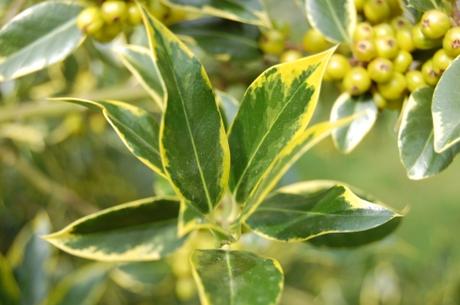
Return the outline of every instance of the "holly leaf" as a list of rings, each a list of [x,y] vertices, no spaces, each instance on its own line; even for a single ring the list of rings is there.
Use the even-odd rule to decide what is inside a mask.
[[[454,157],[460,150],[460,143],[449,148],[441,153],[437,153],[434,149],[434,138],[433,123],[431,111],[431,103],[433,95],[433,88],[427,87],[413,92],[403,110],[400,128],[398,135],[398,146],[401,160],[405,168],[410,179],[417,180],[430,177],[439,173],[447,167],[452,162]]]
[[[203,66],[185,45],[160,22],[151,17],[147,12],[143,11],[145,24],[154,58],[161,74],[165,85],[167,95],[166,107],[162,117],[160,140],[160,150],[165,171],[174,186],[177,193],[203,213],[208,213],[219,203],[228,182],[230,157],[225,128],[220,114],[212,87]]]
[[[356,97],[351,96],[344,92],[336,101],[332,107],[330,120],[334,122],[343,118],[356,114],[363,113],[363,114],[344,127],[335,129],[332,134],[332,138],[337,149],[344,153],[349,153],[359,144],[373,127],[377,119],[378,110],[371,96],[364,95]]]
[[[104,261],[142,261],[157,260],[170,254],[180,247],[186,238],[179,238],[177,231],[177,219],[179,212],[179,202],[174,199],[166,197],[162,198],[151,197],[109,208],[77,220],[60,231],[43,238],[58,248],[73,255],[89,259]]]
[[[0,30],[0,81],[12,79],[34,72],[62,60],[81,44],[83,37],[76,25],[76,20],[78,15],[83,8],[79,5],[74,3],[53,1],[46,1],[33,6],[25,10],[15,17]]]
[[[19,301],[20,291],[18,284],[15,279],[13,272],[10,265],[8,261],[4,256],[0,255],[0,300],[2,301],[2,305],[19,305]]]
[[[277,304],[280,298],[283,286],[283,273],[278,262],[272,259],[264,258],[248,252],[240,251],[216,250],[197,250],[192,254],[191,261],[195,280],[197,284],[201,301],[202,304],[225,305],[268,305]]]

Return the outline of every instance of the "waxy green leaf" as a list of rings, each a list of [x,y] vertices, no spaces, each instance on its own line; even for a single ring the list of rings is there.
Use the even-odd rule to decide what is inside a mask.
[[[110,267],[94,264],[93,265],[87,266],[64,278],[55,288],[47,299],[42,305],[98,305],[105,290],[106,284],[106,278]]]
[[[248,252],[238,251],[216,250],[197,250],[192,254],[191,263],[192,263],[194,276],[197,283],[202,304],[217,305],[274,305],[278,303],[282,291],[284,278],[281,268],[278,262],[272,259],[264,258]]]
[[[337,42],[351,42],[351,33],[353,33],[357,20],[357,15],[354,3],[354,0],[306,0],[306,7],[307,17],[311,25],[319,31],[326,37],[332,41]]]
[[[171,278],[171,269],[166,259],[162,260],[149,262],[138,262],[122,264],[116,269],[111,272],[111,277],[118,285],[135,293],[140,294],[150,294],[153,289],[162,289],[164,281]]]
[[[403,109],[402,117],[398,137],[398,144],[401,160],[406,169],[409,178],[415,180],[423,179],[437,174],[446,168],[452,162],[454,157],[460,150],[460,143],[449,148],[441,153],[437,153],[434,149],[433,127],[433,123],[431,111],[431,103],[433,95],[433,88],[422,88],[412,93],[407,103]]]
[[[19,287],[15,279],[10,265],[7,259],[0,254],[0,299],[3,305],[19,305],[19,300],[20,292]]]
[[[160,149],[165,171],[179,194],[188,202],[204,213],[208,213],[219,203],[228,182],[230,162],[230,157],[226,134],[221,116],[216,101],[212,87],[203,66],[183,43],[161,23],[144,11],[144,19],[153,55],[164,81],[167,94],[166,108],[162,117],[160,140]]]
[[[180,247],[186,238],[179,238],[177,231],[177,219],[179,212],[179,202],[174,199],[166,197],[162,198],[156,198],[152,197],[116,206],[82,218],[71,224],[59,232],[46,236],[46,240],[62,250],[76,256],[91,259],[105,261],[140,261],[157,260],[168,255]]]
[[[245,94],[238,113],[230,129],[229,138],[232,160],[230,186],[235,195],[236,200],[240,203],[244,203],[253,189],[267,170],[274,159],[277,158],[283,148],[291,143],[294,138],[304,132],[311,118],[317,102],[325,66],[334,49],[289,63],[278,65],[270,68],[264,72],[250,85]]]
[[[218,0],[164,0],[167,4],[191,11],[236,21],[261,26],[268,26],[269,22],[263,7],[261,0],[224,0],[226,1]]]
[[[0,30],[0,81],[12,79],[34,72],[63,59],[79,46],[83,39],[82,35],[76,24],[76,19],[82,8],[82,7],[74,3],[53,1],[47,1],[31,7],[25,10],[15,17]]]
[[[129,46],[120,47],[116,49],[121,58],[122,61],[127,68],[134,76],[151,96],[161,110],[164,108],[163,104],[165,91],[164,85],[157,67],[152,58],[150,50],[142,46],[128,45]]]
[[[332,136],[335,145],[342,153],[350,153],[363,139],[372,128],[377,120],[378,109],[373,101],[371,96],[364,95],[356,97],[353,97],[346,93],[342,93],[332,107],[330,120],[334,122],[343,118],[356,114],[362,113],[364,114],[358,117],[351,123],[341,128],[334,129]]]
[[[254,60],[260,58],[262,54],[257,43],[259,35],[258,29],[254,26],[226,20],[215,18],[207,18],[183,22],[172,26],[171,29],[175,34],[191,37],[202,50],[218,59],[225,61],[233,60],[242,61]]]
[[[434,147],[436,152],[442,152],[451,147],[460,141],[460,87],[458,84],[458,78],[460,75],[460,57],[457,57],[442,75],[434,91],[432,106],[432,111],[434,127]]]
[[[407,0],[407,5],[408,7],[416,9],[417,11],[424,12],[431,9],[441,9],[447,5],[449,1],[447,0]]]
[[[94,101],[82,99],[70,98],[57,98],[60,100],[84,106],[97,111],[101,111],[106,119],[114,129],[120,138],[132,154],[136,157],[148,167],[158,174],[164,177],[162,162],[159,149],[159,126],[155,119],[151,114],[139,107],[119,101]]]
[[[270,239],[285,241],[304,241],[319,236],[334,233],[345,233],[366,231],[378,227],[399,216],[399,214],[384,206],[366,200],[358,196],[346,185],[332,181],[310,181],[295,184],[281,188],[265,200],[245,222],[254,232]]]

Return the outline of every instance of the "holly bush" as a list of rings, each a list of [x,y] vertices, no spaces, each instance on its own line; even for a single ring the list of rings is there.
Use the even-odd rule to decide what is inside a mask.
[[[40,149],[24,148],[23,144],[43,146],[35,126],[5,126],[5,142],[0,142],[2,159],[14,164],[43,192],[61,194],[55,198],[75,205],[78,211],[86,215],[53,234],[47,230],[15,242],[7,258],[0,257],[0,267],[5,276],[0,295],[10,305],[24,300],[13,275],[20,274],[21,246],[36,243],[29,240],[38,234],[50,244],[77,257],[116,264],[93,264],[63,279],[62,285],[46,304],[70,304],[86,295],[89,302],[97,302],[103,277],[110,277],[122,287],[129,287],[138,292],[145,289],[143,273],[162,279],[172,272],[180,278],[176,285],[178,298],[189,299],[196,286],[202,304],[278,304],[285,284],[283,270],[276,258],[267,257],[253,243],[274,243],[278,253],[289,247],[285,243],[331,248],[357,247],[383,239],[397,228],[404,214],[391,208],[347,183],[327,180],[302,181],[280,187],[280,181],[303,155],[330,135],[339,152],[350,153],[363,140],[383,113],[390,111],[398,114],[397,141],[402,163],[410,179],[423,179],[437,174],[448,166],[459,151],[460,131],[458,127],[459,97],[455,86],[459,71],[460,40],[459,9],[453,1],[429,0],[368,0],[216,1],[160,0],[140,1],[107,0],[103,1],[44,1],[30,6],[13,17],[25,4],[7,4],[3,17],[7,22],[0,31],[0,76],[2,95],[6,103],[15,96],[30,98],[45,97],[49,99],[36,107],[21,105],[4,121],[31,116],[43,117],[41,124],[57,125],[53,114],[69,113],[61,128],[55,128],[46,137],[46,143],[58,144],[85,127],[93,130],[99,143],[106,121],[130,153],[155,176],[154,191],[148,197],[96,210],[58,182],[44,180],[39,172],[20,159],[40,159]],[[322,120],[314,116],[316,109],[334,100],[329,119]],[[97,182],[111,193],[124,186],[102,179]],[[50,221],[41,213],[28,230]],[[86,113],[87,125],[78,113],[85,107],[94,113]],[[124,168],[127,177],[135,176],[135,168]],[[166,268],[164,262],[172,259],[174,264]],[[68,157],[67,163],[70,168],[74,159]],[[51,164],[41,164],[47,171]],[[73,173],[69,170],[62,179]]]

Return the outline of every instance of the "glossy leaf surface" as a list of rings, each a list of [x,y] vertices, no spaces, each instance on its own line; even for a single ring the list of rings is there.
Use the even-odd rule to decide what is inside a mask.
[[[157,260],[171,253],[182,245],[184,238],[177,237],[177,219],[179,211],[179,202],[173,199],[165,198],[148,198],[116,206],[82,218],[71,224],[59,232],[46,236],[45,239],[62,250],[74,255],[90,259],[105,261],[138,261]]]
[[[144,17],[151,47],[166,88],[167,96],[166,107],[162,118],[160,140],[160,149],[165,171],[179,194],[199,210],[205,213],[209,212],[219,203],[228,182],[230,157],[226,134],[223,123],[210,82],[204,68],[187,47],[172,33],[162,24],[144,12]]]
[[[0,30],[0,81],[16,78],[36,71],[62,60],[74,50],[81,42],[83,37],[76,25],[76,19],[82,8],[82,7],[74,3],[53,1],[46,1],[31,7],[25,10],[15,17]]]
[[[283,286],[283,274],[279,264],[276,260],[261,257],[249,252],[220,250],[196,250],[192,255],[191,261],[193,268],[195,280],[197,283],[202,304],[217,305],[266,305],[277,304],[280,297]]]
[[[357,196],[346,185],[332,181],[310,181],[292,185],[282,188],[266,199],[246,221],[247,225],[257,233],[271,239],[286,241],[304,241],[324,234],[358,232],[373,229],[386,223],[399,215],[390,209],[376,203],[370,202]]]
[[[332,134],[334,144],[342,153],[350,153],[363,139],[372,128],[377,120],[378,109],[370,96],[365,96],[353,97],[346,93],[344,93],[335,102],[331,111],[331,116],[330,120],[333,122],[352,115],[362,113],[362,115],[358,117],[349,124],[341,128],[337,128]]]

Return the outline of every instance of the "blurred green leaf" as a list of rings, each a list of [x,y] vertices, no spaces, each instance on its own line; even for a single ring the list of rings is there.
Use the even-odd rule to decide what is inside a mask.
[[[217,91],[217,96],[219,103],[221,111],[225,119],[224,122],[226,126],[227,130],[232,123],[238,111],[239,107],[239,103],[234,97],[229,94],[222,91]]]
[[[51,1],[47,1],[31,7],[22,12],[14,18],[0,30],[0,81],[16,78],[36,71],[64,59],[68,55],[82,42],[82,35],[76,24],[76,19],[83,7],[74,3]]]
[[[5,305],[19,305],[19,298],[20,292],[19,287],[15,279],[9,263],[7,259],[0,254],[0,304]]]
[[[62,250],[74,255],[85,258],[103,261],[140,261],[157,260],[173,252],[181,246],[186,239],[177,237],[177,219],[179,211],[179,202],[173,199],[152,197],[116,206],[82,218],[71,224],[59,232],[46,236],[46,240]]]
[[[246,221],[247,225],[258,234],[271,239],[293,242],[307,240],[317,236],[335,233],[342,233],[359,232],[372,229],[382,225],[399,215],[395,212],[377,203],[370,202],[359,197],[347,186],[341,183],[333,181],[310,181],[293,184],[282,188],[266,199]]]
[[[160,261],[127,263],[120,266],[111,273],[112,278],[118,285],[135,293],[146,293],[158,286],[170,276],[171,272],[170,268],[166,261],[162,260],[158,260]]]
[[[330,120],[334,122],[346,117],[361,113],[363,113],[349,124],[341,128],[334,129],[332,136],[335,145],[342,153],[349,153],[358,145],[373,127],[377,119],[378,110],[377,107],[370,96],[364,95],[356,97],[353,97],[346,93],[342,93],[331,108]]]
[[[398,144],[401,160],[407,171],[408,177],[415,180],[423,179],[438,174],[450,164],[455,156],[460,150],[460,144],[457,144],[440,153],[435,152],[434,148],[433,131],[433,123],[431,111],[431,103],[433,95],[433,88],[426,87],[413,92],[403,109],[402,117],[398,137]]]
[[[193,268],[195,280],[197,283],[202,304],[225,305],[266,305],[277,304],[280,298],[284,279],[282,269],[278,262],[272,259],[264,258],[248,252],[223,250],[196,250],[192,255],[191,261]]]
[[[161,23],[144,12],[145,22],[153,54],[165,84],[167,93],[166,108],[162,117],[160,141],[160,149],[165,171],[173,184],[177,192],[191,204],[204,213],[210,212],[219,203],[228,182],[230,157],[225,130],[210,81],[202,65],[185,45]]]
[[[432,9],[437,9],[445,7],[449,2],[448,0],[406,0],[407,2],[408,7],[410,7],[422,12]]]

